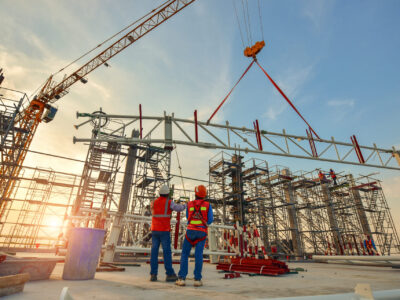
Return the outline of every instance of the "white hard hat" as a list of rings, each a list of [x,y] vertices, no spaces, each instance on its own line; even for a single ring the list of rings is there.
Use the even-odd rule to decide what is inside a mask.
[[[166,185],[164,185],[160,188],[159,193],[161,195],[168,195],[170,192],[170,190],[168,186]]]

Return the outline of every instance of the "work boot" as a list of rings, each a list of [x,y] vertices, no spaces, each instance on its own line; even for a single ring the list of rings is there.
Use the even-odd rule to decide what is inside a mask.
[[[177,278],[179,279],[174,283],[178,286],[185,286],[185,280],[181,278]]]
[[[201,280],[194,280],[194,287],[201,287],[203,285]]]
[[[166,277],[166,281],[169,282],[174,282],[179,279],[178,278],[176,275],[177,274],[172,274],[174,275],[167,275]]]
[[[150,281],[155,282],[153,281],[157,281],[157,275],[153,274],[151,274]]]

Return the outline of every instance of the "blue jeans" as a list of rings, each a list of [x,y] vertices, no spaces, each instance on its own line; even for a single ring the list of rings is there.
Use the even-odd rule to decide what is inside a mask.
[[[203,259],[203,251],[205,244],[206,240],[198,242],[195,246],[195,259],[194,280],[201,280],[202,278],[201,271],[202,273]],[[188,259],[192,246],[186,238],[185,239],[182,248],[181,258],[180,265],[180,270],[178,274],[179,278],[186,279],[188,272]],[[197,239],[201,238],[207,235],[205,232],[194,230],[187,230],[187,235],[189,239],[193,241]]]
[[[167,275],[175,275],[175,272],[172,267],[171,241],[170,232],[168,231],[152,231],[152,242],[151,257],[150,264],[151,268],[150,275],[158,275],[158,257],[160,242],[163,250],[164,264],[165,269]]]

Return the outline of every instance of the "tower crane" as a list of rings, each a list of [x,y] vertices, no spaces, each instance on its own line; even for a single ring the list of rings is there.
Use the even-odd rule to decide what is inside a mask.
[[[0,216],[1,216],[5,206],[6,201],[9,201],[18,176],[29,148],[39,124],[43,121],[48,122],[54,119],[57,109],[51,105],[67,94],[71,86],[79,81],[86,83],[87,81],[86,76],[97,68],[102,65],[107,65],[107,61],[134,43],[142,37],[185,8],[196,0],[169,0],[147,14],[147,18],[111,45],[68,76],[66,76],[60,83],[55,82],[52,74],[47,80],[38,93],[30,102],[27,107],[17,114],[14,120],[14,126],[18,128],[14,141],[14,146],[4,150],[3,154],[1,167],[0,202],[1,209]]]

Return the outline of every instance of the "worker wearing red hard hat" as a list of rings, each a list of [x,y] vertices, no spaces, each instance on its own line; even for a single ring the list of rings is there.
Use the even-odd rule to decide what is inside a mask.
[[[200,185],[195,188],[195,193],[196,199],[188,203],[186,213],[188,221],[187,230],[182,248],[180,267],[180,270],[178,274],[178,280],[176,281],[176,285],[181,286],[185,286],[185,280],[188,273],[188,258],[192,247],[195,247],[195,258],[194,281],[194,286],[197,287],[202,286],[202,280],[203,252],[207,236],[207,228],[213,221],[213,213],[212,208],[209,202],[205,200],[208,191],[204,185]]]
[[[159,247],[161,243],[163,249],[164,265],[166,272],[166,281],[173,282],[178,279],[172,266],[171,241],[170,233],[171,227],[170,223],[172,211],[183,211],[186,207],[186,205],[176,204],[173,200],[169,199],[170,190],[167,185],[163,185],[159,191],[160,197],[155,200],[151,203],[152,219],[151,225],[152,235],[152,244],[150,264],[151,269],[150,274],[150,281],[157,281],[158,265],[158,259]]]
[[[332,170],[331,168],[329,173],[333,181],[334,181],[334,185],[337,185],[337,177],[334,171],[333,172],[333,168]]]

